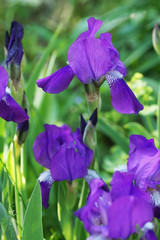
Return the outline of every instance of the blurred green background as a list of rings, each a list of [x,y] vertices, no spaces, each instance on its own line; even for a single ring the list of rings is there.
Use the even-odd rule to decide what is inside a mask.
[[[36,180],[43,169],[39,164],[35,162],[32,151],[32,147],[35,137],[44,130],[42,125],[45,123],[62,125],[64,123],[71,126],[73,131],[80,125],[80,114],[82,113],[87,120],[89,118],[83,85],[76,77],[65,91],[57,95],[52,95],[44,92],[36,86],[36,80],[45,76],[49,75],[60,68],[66,65],[67,59],[67,52],[69,47],[82,31],[87,30],[87,19],[92,16],[101,19],[104,23],[97,35],[97,38],[101,32],[110,32],[112,35],[113,43],[119,52],[122,60],[127,68],[127,75],[125,79],[139,100],[145,107],[143,111],[138,115],[125,115],[118,113],[112,108],[109,89],[106,82],[101,88],[102,109],[99,115],[98,132],[98,160],[100,164],[100,175],[108,182],[110,181],[114,170],[120,164],[126,163],[129,149],[128,145],[130,134],[141,134],[148,138],[154,138],[158,147],[158,140],[157,117],[158,107],[157,103],[158,95],[158,85],[160,81],[160,58],[155,52],[152,45],[152,32],[155,22],[160,22],[160,1],[152,0],[133,0],[129,1],[125,0],[89,0],[48,0],[44,1],[40,0],[0,0],[0,62],[2,63],[4,59],[4,51],[5,31],[10,29],[10,25],[13,20],[19,21],[24,26],[24,34],[23,43],[24,53],[22,68],[26,93],[29,101],[30,125],[29,134],[25,145],[27,181],[27,197],[29,197],[34,187]],[[54,219],[55,215],[53,194],[51,194],[50,201],[51,202],[49,210],[43,210],[44,236],[48,239],[61,239],[55,233],[59,227]],[[4,120],[0,120],[0,125],[6,127]],[[3,150],[3,146],[1,146],[1,154]]]

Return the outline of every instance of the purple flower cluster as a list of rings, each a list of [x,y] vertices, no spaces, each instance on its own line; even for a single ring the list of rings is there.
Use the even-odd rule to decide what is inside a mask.
[[[110,33],[102,33],[99,39],[95,38],[95,35],[101,26],[103,22],[92,17],[88,19],[88,30],[82,33],[70,47],[68,51],[67,59],[69,65],[62,68],[51,75],[43,79],[37,80],[37,85],[47,92],[56,94],[62,92],[67,88],[74,77],[76,75],[79,80],[84,84],[90,84],[93,82],[98,85],[101,77],[105,77],[107,81],[110,88],[112,103],[113,107],[119,112],[127,114],[135,113],[137,114],[144,107],[140,104],[131,90],[123,79],[126,74],[126,69],[124,65],[120,60],[120,56],[118,52],[114,47],[112,43],[112,37]]]
[[[143,136],[132,135],[130,138],[130,150],[127,168],[127,172],[122,172],[116,171],[110,184],[112,189],[109,189],[105,182],[93,171],[88,169],[93,157],[93,153],[83,142],[83,136],[87,124],[82,117],[81,132],[78,128],[76,132],[72,133],[70,128],[66,125],[59,127],[52,125],[45,124],[45,132],[39,134],[35,140],[33,147],[34,156],[37,162],[49,170],[42,173],[39,178],[42,196],[42,203],[45,208],[49,207],[48,203],[50,190],[54,181],[60,181],[65,180],[72,181],[77,178],[85,178],[89,185],[90,192],[85,206],[75,212],[75,214],[84,224],[85,229],[89,232],[90,236],[88,240],[126,239],[134,233],[138,233],[141,237],[141,240],[157,240],[152,228],[153,216],[160,216],[160,151],[155,146],[153,140],[146,140]],[[144,108],[138,101],[133,93],[123,79],[126,75],[126,69],[123,63],[121,62],[119,53],[112,44],[112,38],[110,33],[102,33],[98,40],[95,35],[102,25],[102,21],[91,17],[88,21],[88,30],[82,33],[70,47],[67,54],[68,65],[57,71],[50,76],[36,81],[37,85],[47,92],[56,94],[66,90],[75,75],[84,84],[93,84],[98,88],[101,84],[103,77],[107,80],[110,90],[113,107],[119,112],[127,114],[133,113],[137,113]],[[155,205],[155,190],[159,198]],[[93,115],[90,120],[95,120]]]
[[[132,234],[144,227],[147,223],[152,221],[153,216],[153,212],[150,204],[149,203],[149,194],[141,190],[133,185],[133,175],[126,173],[116,172],[114,173],[113,178],[111,182],[111,190],[109,191],[108,187],[101,178],[94,178],[89,181],[90,193],[88,197],[86,205],[74,213],[82,221],[83,221],[85,228],[91,235],[90,239],[106,239],[110,238],[117,239],[126,239]]]

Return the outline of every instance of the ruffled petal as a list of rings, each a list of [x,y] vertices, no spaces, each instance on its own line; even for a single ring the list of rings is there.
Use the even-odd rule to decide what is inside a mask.
[[[1,66],[0,67],[0,84],[1,82],[0,91],[0,100],[4,97],[6,92],[6,88],[8,84],[9,78],[7,71]]]
[[[111,189],[111,193],[112,201],[114,201],[118,198],[126,195],[130,195],[133,185],[133,175],[129,174],[126,172],[122,172],[116,171],[113,176],[111,183],[110,181]]]
[[[107,48],[109,48],[110,55],[111,57],[111,61],[114,67],[113,66],[113,70],[118,72],[122,74],[122,78],[124,78],[126,75],[126,68],[123,62],[120,61],[120,55],[116,48],[115,49],[112,43],[112,35],[109,33],[102,33],[100,36],[100,38],[105,44]]]
[[[96,234],[101,233],[106,236],[108,235],[108,231],[107,220],[108,222],[107,215],[107,210],[111,203],[111,200],[108,186],[105,183],[101,178],[94,178],[89,182],[90,192],[90,193],[88,197],[86,205],[81,208],[74,213],[83,223],[85,227],[86,230],[91,234]]]
[[[103,23],[102,21],[98,19],[98,20],[93,17],[92,17],[87,20],[88,24],[88,30],[80,34],[78,38],[76,39],[79,40],[80,38],[93,37],[94,37],[96,33],[100,28]]]
[[[154,143],[154,139],[147,140],[144,136],[138,135],[131,135],[129,138],[129,156],[127,164],[128,171],[132,172],[134,173],[138,166],[140,161],[140,159],[144,158],[145,155],[146,156],[151,157],[157,154],[158,152],[157,148],[156,148]],[[147,158],[145,157],[146,161],[147,164]]]
[[[153,211],[149,202],[144,201],[144,199],[136,197],[134,200],[134,202],[132,204],[132,233],[137,231],[137,225],[141,228],[147,223],[152,221],[153,217]]]
[[[158,151],[159,150],[155,147],[154,140],[155,139],[151,139],[147,140],[144,136],[140,135],[131,135],[129,138],[130,142],[129,140],[129,146],[130,150],[129,151],[129,155],[130,155],[135,152],[139,150],[141,150],[141,154],[144,154],[150,156],[154,156]]]
[[[112,105],[116,111],[117,111],[124,114],[129,114],[133,113],[138,114],[139,111],[143,110],[143,106],[141,105],[137,99],[134,94],[123,79],[114,79],[114,77],[110,75],[106,75],[106,79],[110,88],[111,95]]]
[[[153,213],[150,204],[143,201],[143,199],[132,197],[134,196],[125,196],[118,199],[112,203],[108,210],[108,219],[109,237],[119,239],[125,239],[129,237],[132,233],[136,232],[136,230],[137,224],[141,229],[147,222],[152,221],[153,215]]]
[[[39,134],[36,138],[33,145],[33,153],[36,161],[44,167],[49,169],[50,167],[50,157],[48,151],[48,141],[46,132],[43,132]]]
[[[73,72],[71,67],[69,66],[65,66],[57,71],[51,75],[45,78],[37,80],[36,82],[37,82],[38,87],[42,88],[45,92],[47,92],[55,94],[59,93],[63,91],[68,87],[74,76],[74,72]]]
[[[0,117],[7,121],[12,121],[18,123],[24,122],[25,121],[29,119],[28,115],[25,112],[21,107],[10,95],[6,93],[2,100],[0,102]]]
[[[73,70],[77,77],[82,83],[87,84],[91,83],[93,80],[95,81],[100,77],[105,74],[112,69],[113,66],[111,62],[111,58],[109,52],[109,50],[101,40],[91,37],[93,38],[83,38],[78,41],[75,41],[70,47],[68,51],[68,55],[67,57],[69,64]]]
[[[72,181],[77,178],[81,178],[85,176],[87,173],[87,168],[88,166],[86,164],[86,156],[81,156],[79,152],[76,152],[73,148],[61,147],[53,157],[51,160],[51,164],[50,169],[52,177],[54,180],[59,181],[65,180]]]
[[[40,183],[41,191],[42,201],[42,205],[46,208],[50,207],[49,206],[48,202],[49,200],[49,195],[51,187],[54,181],[52,178],[50,171],[43,171],[45,172],[41,173],[38,179],[39,183]]]
[[[148,187],[155,188],[157,183],[158,185],[160,182],[159,174],[160,170],[160,151],[155,147],[153,139],[148,140],[144,137],[139,135],[131,135],[130,138],[130,142],[129,146],[130,148],[128,162],[127,164],[127,168],[129,172],[134,174],[135,183],[141,188],[145,189]]]
[[[109,237],[119,239],[119,238],[124,239],[126,239],[131,233],[131,216],[132,204],[133,200],[132,197],[128,196],[124,196],[126,197],[122,197],[116,201],[109,207],[108,212],[108,221]]]

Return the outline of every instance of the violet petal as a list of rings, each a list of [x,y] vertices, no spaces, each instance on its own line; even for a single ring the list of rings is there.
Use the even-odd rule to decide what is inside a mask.
[[[96,33],[100,28],[103,23],[101,20],[98,20],[93,17],[92,17],[87,20],[88,24],[88,30],[80,34],[78,38],[76,39],[78,40],[83,37],[83,38],[90,37],[94,37]]]
[[[6,93],[2,100],[0,102],[0,117],[7,121],[12,121],[18,123],[24,122],[25,121],[29,119],[28,115],[25,112],[21,107],[10,95]]]
[[[111,57],[111,61],[114,67],[113,70],[118,72],[122,74],[122,78],[126,76],[126,68],[124,64],[120,60],[120,55],[117,49],[115,48],[114,47],[112,43],[112,35],[109,33],[102,33],[100,36],[100,40],[102,40],[104,42],[106,46],[109,50],[110,55]]]
[[[46,208],[50,207],[49,206],[48,202],[49,200],[49,195],[51,187],[54,181],[52,178],[50,171],[43,171],[45,172],[41,173],[38,179],[41,189],[42,203],[42,205]]]
[[[84,84],[88,84],[92,82],[93,80],[95,81],[100,77],[105,74],[112,69],[113,66],[111,62],[111,58],[109,52],[109,50],[101,40],[94,38],[83,38],[79,40],[74,42],[69,48],[67,57],[69,64],[73,70],[79,80]]]
[[[123,79],[115,79],[110,76],[106,75],[106,77],[108,84],[110,88],[112,104],[115,110],[121,113],[128,114],[134,113],[138,114],[139,111],[143,109],[143,107],[139,102],[132,91],[131,90]]]
[[[59,181],[65,180],[72,181],[77,178],[81,178],[87,174],[87,168],[88,166],[86,164],[86,156],[81,156],[79,152],[76,152],[73,148],[61,147],[53,157],[51,160],[51,164],[50,169],[52,177],[54,180]]]
[[[45,92],[53,93],[55,94],[59,93],[63,91],[68,87],[74,76],[74,74],[71,67],[69,66],[65,66],[57,71],[51,75],[45,78],[37,80],[36,82],[37,82],[38,87],[42,88]]]
[[[36,138],[33,145],[33,153],[36,161],[44,167],[49,169],[50,167],[50,159],[48,151],[48,141],[46,132],[43,132],[39,134]]]
[[[6,92],[6,88],[8,84],[9,78],[7,71],[1,66],[0,67],[0,81],[1,85],[0,90],[0,100],[4,97]]]

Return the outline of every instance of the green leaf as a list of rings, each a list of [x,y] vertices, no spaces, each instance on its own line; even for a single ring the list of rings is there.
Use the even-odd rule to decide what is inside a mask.
[[[101,117],[99,117],[98,122],[98,127],[97,125],[98,130],[105,134],[107,136],[111,138],[113,142],[115,142],[117,144],[128,154],[129,150],[129,144],[124,135],[117,130],[115,126],[111,125],[110,123],[105,121],[106,120]]]
[[[134,134],[141,135],[149,139],[150,139],[151,135],[151,133],[146,130],[141,124],[134,122],[130,122],[126,124],[125,124],[124,128],[125,126],[125,128],[130,130],[130,134]]]
[[[42,219],[42,208],[41,193],[40,186],[38,182],[37,182],[35,187],[33,191],[29,202],[26,211],[24,221],[23,229],[22,240],[26,240],[30,239],[35,240],[43,240],[43,236]]]
[[[58,216],[62,230],[62,232],[66,239],[72,239],[72,231],[71,218],[70,211],[65,200],[63,199],[66,199],[66,189],[65,182],[59,182],[58,185]]]
[[[30,104],[32,104],[33,99],[35,90],[36,82],[37,79],[38,81],[38,78],[42,69],[44,66],[49,56],[50,56],[54,49],[54,45],[55,41],[57,38],[61,30],[62,26],[63,25],[59,24],[50,41],[48,46],[45,49],[42,55],[40,60],[38,62],[33,70],[33,71],[29,79],[29,81],[26,87],[26,90],[28,98]]]
[[[7,239],[8,240],[17,240],[16,234],[11,221],[10,217],[8,215],[6,210],[0,202],[0,224],[5,235]]]

